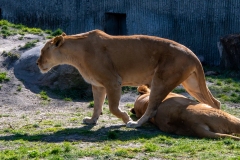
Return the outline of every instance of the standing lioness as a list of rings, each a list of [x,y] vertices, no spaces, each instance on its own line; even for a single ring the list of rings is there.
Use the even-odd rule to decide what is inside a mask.
[[[137,127],[141,125],[154,115],[157,107],[167,95],[172,90],[181,83],[188,92],[199,101],[210,105],[216,108],[220,108],[220,102],[214,98],[206,86],[203,69],[201,63],[191,50],[182,45],[170,40],[156,37],[143,35],[123,36],[111,36],[99,30],[95,30],[81,34],[68,36],[64,34],[56,37],[46,43],[41,52],[40,58],[36,61],[42,73],[49,71],[53,67],[60,64],[68,64],[77,68],[82,76],[88,83],[92,84],[92,88],[94,100],[94,111],[91,118],[88,117],[83,120],[86,123],[96,123],[102,111],[102,106],[106,95],[108,96],[109,106],[111,112],[115,115],[120,118],[126,123],[128,127]],[[151,92],[149,106],[146,112],[137,122],[133,122],[126,112],[121,111],[118,107],[121,94],[121,86],[138,86],[143,84],[151,86]]]

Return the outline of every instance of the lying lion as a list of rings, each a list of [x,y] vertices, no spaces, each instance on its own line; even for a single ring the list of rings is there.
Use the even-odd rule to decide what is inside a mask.
[[[150,121],[156,125],[162,131],[179,135],[190,136],[195,136],[203,138],[220,138],[227,137],[235,139],[240,141],[240,138],[229,134],[240,133],[240,119],[237,118],[223,111],[213,108],[206,104],[196,102],[185,97],[181,95],[173,93],[169,93],[168,95],[159,106],[156,114]],[[145,85],[138,87],[138,91],[141,95],[136,99],[134,106],[131,110],[132,113],[136,114],[136,117],[140,118],[145,112],[148,106],[149,100],[150,90]]]
[[[111,113],[122,119],[124,123],[128,123],[127,127],[137,127],[141,125],[154,115],[157,108],[162,101],[168,94],[172,90],[181,83],[188,92],[199,101],[210,105],[216,108],[220,108],[220,102],[214,98],[206,86],[204,74],[202,66],[196,55],[189,49],[182,45],[170,40],[157,37],[143,35],[123,36],[111,36],[99,30],[95,30],[81,34],[68,36],[64,34],[56,37],[46,43],[42,49],[37,64],[42,73],[48,72],[52,67],[62,64],[68,64],[76,67],[86,82],[91,83],[94,100],[94,109],[92,117],[86,117],[83,121],[89,124],[96,123],[102,111],[102,106],[107,94]],[[148,109],[138,122],[133,122],[127,113],[122,111],[118,108],[120,99],[122,86],[137,86],[146,84],[152,87]]]

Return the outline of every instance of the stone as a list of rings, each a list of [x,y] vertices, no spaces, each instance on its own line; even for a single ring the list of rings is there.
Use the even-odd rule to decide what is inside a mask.
[[[81,75],[79,74],[78,70],[71,66],[67,65],[60,65],[55,67],[47,73],[43,74],[40,71],[36,63],[37,60],[40,55],[40,51],[43,46],[44,45],[39,45],[25,52],[21,55],[20,59],[15,62],[14,67],[14,73],[16,77],[24,82],[25,86],[31,90],[32,88],[33,92],[36,85],[40,87],[47,87],[53,90],[55,89],[57,90],[78,89],[80,90],[84,93],[82,94],[86,94],[90,95],[91,90],[91,86],[85,82]]]

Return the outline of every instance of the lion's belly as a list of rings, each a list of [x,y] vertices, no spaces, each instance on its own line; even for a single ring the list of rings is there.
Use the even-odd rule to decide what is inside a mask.
[[[141,72],[129,73],[123,74],[121,75],[122,81],[122,85],[125,86],[139,86],[144,84],[147,85],[151,86],[151,82],[153,77],[154,71],[150,72]]]

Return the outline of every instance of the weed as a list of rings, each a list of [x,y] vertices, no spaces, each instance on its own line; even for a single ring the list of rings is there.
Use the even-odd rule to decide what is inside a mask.
[[[53,121],[49,120],[43,120],[41,123],[44,125],[53,125]]]
[[[19,40],[23,40],[23,37],[22,36],[17,39]]]
[[[35,150],[31,151],[28,151],[28,157],[31,158],[35,158],[39,156],[39,152]]]
[[[109,104],[107,99],[105,99],[104,104],[107,105]]]
[[[37,124],[33,124],[33,128],[39,128],[39,125]]]
[[[58,154],[61,152],[61,148],[60,147],[56,147],[52,149],[50,153],[53,154],[57,155]]]
[[[78,118],[76,117],[72,117],[74,118],[70,118],[70,122],[77,122],[78,120]]]
[[[92,108],[94,107],[94,101],[92,101],[89,103],[89,107]]]
[[[40,94],[41,99],[49,101],[50,100],[47,94],[47,92],[42,90],[39,94]]]
[[[37,45],[35,44],[40,41],[38,40],[32,40],[34,41],[27,42],[24,46],[20,47],[20,50],[23,50],[31,48]]]
[[[117,148],[115,152],[115,156],[126,158],[130,158],[131,159],[135,157],[135,154],[131,152],[131,149],[125,148]]]
[[[55,124],[54,127],[61,127],[63,125],[59,123],[57,124]]]
[[[0,20],[0,26],[12,26],[12,24],[6,20]]]
[[[38,28],[28,28],[28,33],[38,35],[42,33],[42,30]]]
[[[238,87],[237,89],[236,87],[235,92],[240,92],[240,89]]]
[[[0,113],[0,118],[4,117],[8,117],[11,116],[7,114],[3,114],[1,115]]]
[[[66,98],[68,97],[64,98],[64,101],[72,101],[72,99],[70,98]]]
[[[153,152],[157,151],[159,147],[155,144],[147,142],[147,143],[144,144],[144,150],[147,152]]]
[[[186,92],[185,89],[181,88],[176,88],[172,91],[175,93],[182,93]]]
[[[64,142],[63,145],[64,152],[70,152],[72,147],[71,148],[71,144],[68,142]]]
[[[128,108],[133,108],[134,106],[134,104],[133,104],[128,103],[124,106]]]
[[[22,90],[22,86],[20,84],[17,89],[18,93],[19,92]]]
[[[216,83],[217,86],[222,86],[222,81],[221,80],[217,80]]]
[[[6,72],[0,72],[0,83],[8,81],[10,81],[10,78],[8,77]]]
[[[2,25],[2,30],[8,30],[8,26],[4,25],[3,27]]]
[[[58,36],[62,34],[64,32],[62,30],[58,28],[58,29],[51,33],[51,36]]]
[[[19,53],[15,53],[3,51],[2,54],[4,57],[7,57],[11,59],[12,60],[18,60],[20,58],[20,54]]]
[[[137,88],[136,87],[124,86],[122,88],[122,92],[123,94],[129,92],[137,93],[135,92],[137,92]]]
[[[46,33],[51,35],[52,33],[52,31],[50,30],[45,30],[45,34]]]

